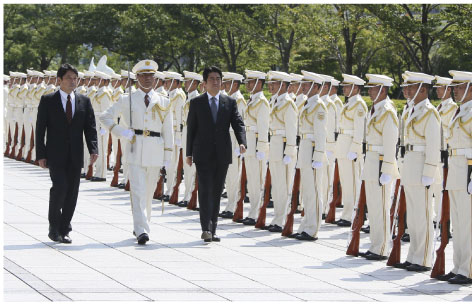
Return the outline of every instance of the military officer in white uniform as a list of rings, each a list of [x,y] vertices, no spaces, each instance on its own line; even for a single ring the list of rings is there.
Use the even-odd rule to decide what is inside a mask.
[[[15,153],[13,157],[17,159],[17,160],[21,160],[22,154],[21,156],[20,152],[24,147],[21,142],[22,138],[22,134],[24,130],[24,125],[25,123],[23,115],[26,100],[28,92],[28,85],[26,81],[27,79],[27,74],[23,73],[17,73],[20,78],[20,87],[17,92],[15,97],[15,113],[17,118],[18,130],[17,145],[15,151]],[[25,141],[26,143],[26,138]]]
[[[14,154],[15,147],[16,140],[17,142],[17,137],[15,137],[18,128],[17,126],[15,114],[15,101],[16,97],[15,96],[18,91],[20,87],[19,83],[19,79],[16,72],[11,71],[9,72],[10,78],[10,84],[8,96],[8,110],[9,116],[8,121],[9,125],[10,139],[11,139],[10,146],[6,149],[6,153],[8,152],[7,156],[11,158]]]
[[[336,225],[349,227],[351,224],[354,207],[359,196],[360,180],[360,165],[362,158],[362,144],[364,133],[365,118],[367,113],[367,107],[365,102],[360,95],[361,89],[365,81],[355,75],[342,74],[344,80],[340,85],[344,87],[343,90],[344,95],[348,97],[348,101],[343,107],[339,124],[340,130],[336,145],[335,153],[338,160],[339,170],[342,192],[342,201],[344,206],[341,218]]]
[[[37,71],[36,72],[37,76],[38,74],[38,79],[36,88],[33,94],[31,102],[32,104],[32,111],[31,115],[32,119],[33,132],[35,135],[36,129],[36,125],[38,109],[41,97],[45,94],[46,89],[46,85],[44,81],[44,73]],[[34,160],[36,160],[36,149],[33,149],[31,155],[31,162],[34,163],[33,159]],[[33,138],[33,145],[36,145],[35,141],[37,140],[34,136]]]
[[[408,97],[415,103],[404,125],[406,151],[401,173],[401,183],[404,187],[406,197],[407,219],[407,224],[410,237],[410,245],[406,262],[394,265],[398,268],[404,268],[409,271],[426,271],[431,269],[432,259],[433,232],[434,230],[432,221],[433,207],[430,200],[432,193],[430,186],[435,183],[441,183],[440,170],[440,118],[436,109],[429,101],[428,96],[433,76],[421,73],[405,71],[406,78],[403,86],[407,86]]]
[[[454,94],[455,100],[461,104],[450,121],[448,127],[448,141],[449,151],[448,174],[446,188],[449,192],[450,208],[450,214],[453,226],[453,259],[454,267],[448,274],[438,277],[439,280],[445,280],[452,284],[472,284],[472,178],[471,174],[472,156],[472,72],[458,71],[452,70],[448,72],[453,78],[452,85],[454,89]]]
[[[8,103],[8,98],[9,88],[10,76],[8,75],[4,75],[3,78],[4,83],[3,88],[3,102],[4,116],[3,120],[4,126],[3,124],[4,138],[4,151],[6,152],[7,147],[8,145],[8,141],[9,135],[11,132],[9,129],[9,115],[11,115]]]
[[[137,80],[138,90],[129,95],[124,95],[100,116],[100,121],[115,135],[122,138],[126,144],[124,148],[128,153],[126,161],[129,165],[130,193],[134,227],[134,233],[137,237],[138,243],[144,245],[149,239],[150,228],[149,224],[151,213],[151,202],[158,178],[160,167],[169,165],[173,143],[173,120],[171,111],[164,111],[162,106],[164,97],[158,95],[153,89],[153,76],[158,66],[153,60],[142,60],[134,66],[132,71],[137,74]],[[125,127],[116,124],[118,116],[122,116]]]
[[[389,212],[391,205],[391,182],[400,177],[396,160],[396,146],[398,138],[398,125],[397,112],[388,96],[389,89],[392,85],[393,79],[384,75],[366,74],[368,81],[368,93],[373,103],[371,110],[367,116],[366,133],[367,146],[362,175],[361,179],[365,181],[366,199],[369,221],[371,223],[370,238],[371,244],[369,249],[363,256],[369,260],[382,260],[386,259],[389,252],[390,234],[390,217]]]
[[[163,72],[157,71],[154,76],[156,80],[156,82],[155,91],[159,94],[164,96],[168,96],[168,94],[164,87],[165,75]]]
[[[114,72],[113,71],[110,75],[111,79],[111,85],[112,89],[111,96],[111,102],[113,103],[117,102],[120,97],[123,93],[124,92],[122,88],[121,87],[121,75],[118,74]],[[116,167],[115,166],[118,161],[117,158],[119,143],[119,138],[112,134],[108,135],[111,137],[112,141],[112,156],[113,156],[110,161],[112,167]]]

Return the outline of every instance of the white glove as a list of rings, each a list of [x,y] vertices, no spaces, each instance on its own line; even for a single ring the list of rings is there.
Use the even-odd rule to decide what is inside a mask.
[[[380,183],[383,185],[384,185],[388,184],[391,180],[391,175],[384,173],[382,173],[379,179]]]
[[[322,162],[314,161],[312,163],[312,167],[315,169],[321,168],[323,165],[323,163]]]
[[[291,161],[291,157],[287,155],[285,155],[283,159],[283,163],[286,165],[290,163]]]
[[[264,160],[265,156],[265,153],[263,152],[257,152],[256,154],[256,158],[259,160]]]
[[[348,152],[347,157],[347,159],[351,161],[357,158],[357,154],[354,152]]]
[[[329,159],[331,159],[333,155],[333,153],[334,152],[330,151],[327,150],[326,152],[328,160]]]
[[[234,149],[234,153],[237,158],[240,154],[240,148],[238,147]]]
[[[121,131],[121,136],[128,139],[130,141],[132,140],[134,136],[134,132],[132,130],[128,129]]]
[[[468,185],[468,190],[467,190],[469,194],[472,194],[472,182],[471,179]]]
[[[181,147],[181,139],[177,138],[175,140],[175,145],[179,147]]]
[[[165,160],[164,162],[164,166],[167,170],[168,169],[170,165],[170,161],[169,160]]]
[[[99,132],[101,136],[102,136],[106,135],[107,131],[105,129],[101,128],[100,128]]]
[[[432,184],[433,182],[434,184],[435,179],[431,177],[423,176],[422,177],[422,183],[424,186],[428,186]]]

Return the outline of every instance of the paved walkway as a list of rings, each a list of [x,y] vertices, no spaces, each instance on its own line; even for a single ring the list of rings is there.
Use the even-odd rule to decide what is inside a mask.
[[[301,242],[272,233],[220,219],[217,233],[222,237],[222,242],[204,245],[200,238],[201,231],[197,212],[165,204],[163,216],[160,202],[154,200],[150,241],[146,246],[138,246],[132,234],[132,222],[128,192],[107,186],[111,182],[90,182],[82,180],[77,208],[73,220],[72,245],[58,244],[49,240],[47,214],[50,183],[48,170],[4,158],[4,301],[68,301],[72,300],[145,301],[234,301],[238,300],[325,301],[472,301],[472,286],[456,286],[430,279],[429,273],[414,273],[386,267],[384,262],[370,262],[364,259],[345,256],[348,228],[323,224],[317,242]],[[452,244],[446,250],[447,270],[452,268]],[[361,250],[369,248],[369,235],[362,233]],[[408,244],[403,242],[402,257],[406,256]],[[301,218],[296,216],[294,230],[298,227]],[[268,222],[273,209],[268,209]]]

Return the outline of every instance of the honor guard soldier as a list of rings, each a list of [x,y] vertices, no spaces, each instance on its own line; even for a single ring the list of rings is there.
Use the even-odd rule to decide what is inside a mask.
[[[26,162],[31,162],[31,154],[30,150],[32,149],[31,145],[31,141],[33,133],[33,116],[32,118],[33,112],[33,96],[36,89],[39,77],[38,76],[37,71],[31,70],[27,70],[27,75],[29,79],[28,84],[28,91],[25,97],[25,106],[23,114],[24,128],[25,137],[24,138],[24,144],[25,142],[24,148],[22,152],[21,160],[24,160]]]
[[[338,88],[340,83],[341,82],[334,78],[333,78],[331,82],[331,87],[329,93],[330,98],[334,103],[338,110],[337,123],[339,122],[341,112],[343,108],[343,103],[339,97],[337,93],[338,92]]]
[[[79,72],[78,70],[78,86],[75,90],[76,93],[84,95],[86,93],[86,89],[85,82],[86,84],[84,72]]]
[[[182,138],[183,148],[186,152],[186,145],[187,131],[186,124],[191,100],[199,95],[197,88],[199,84],[202,80],[202,75],[194,72],[184,71],[185,90],[188,94],[187,99],[183,108],[182,119],[183,117],[183,127]],[[192,166],[187,165],[183,167],[184,171],[185,191],[183,200],[177,204],[182,207],[186,207],[191,198],[193,189],[195,188],[196,174],[196,166],[193,162]],[[187,163],[186,162],[186,157],[183,153],[183,164]]]
[[[160,95],[168,97],[168,94],[164,87],[165,78],[165,74],[163,72],[157,71],[154,76],[157,82],[155,87],[155,91]]]
[[[100,116],[101,123],[105,125],[113,134],[124,139],[126,145],[124,149],[128,151],[126,162],[129,166],[130,193],[134,227],[134,234],[137,238],[139,244],[145,244],[149,239],[150,228],[149,223],[151,215],[151,204],[160,169],[163,166],[168,166],[171,157],[173,142],[173,125],[172,112],[162,107],[164,97],[158,95],[153,89],[153,76],[158,66],[153,60],[142,60],[134,66],[132,71],[137,74],[138,84],[139,89],[129,95],[124,95]],[[126,126],[125,128],[116,123],[119,116]]]
[[[390,232],[391,231],[389,210],[391,206],[391,182],[400,177],[396,160],[396,146],[398,138],[398,125],[397,112],[388,96],[389,89],[392,85],[393,79],[384,75],[366,74],[368,81],[367,87],[369,95],[373,103],[373,105],[367,119],[366,132],[367,147],[361,179],[365,181],[366,195],[366,201],[368,212],[369,222],[371,223],[370,238],[371,244],[369,249],[363,256],[369,260],[382,260],[386,259],[389,252],[389,244],[391,239]]]
[[[111,96],[111,102],[113,103],[117,102],[123,93],[124,92],[122,88],[121,87],[121,75],[118,74],[112,71],[110,75],[111,79],[111,85],[112,89]],[[120,164],[120,160],[118,160],[118,153],[120,142],[119,143],[119,138],[112,134],[108,135],[111,137],[112,141],[112,148],[113,162],[112,161],[109,163],[113,163],[114,167],[118,164]]]
[[[408,230],[410,235],[410,245],[406,262],[394,265],[398,268],[404,268],[409,271],[426,271],[431,269],[432,260],[433,228],[432,220],[433,208],[430,199],[432,192],[428,188],[435,183],[440,183],[440,118],[436,109],[429,101],[428,96],[431,83],[434,77],[428,74],[405,71],[406,78],[403,86],[407,86],[407,94],[413,100],[414,105],[404,125],[406,151],[401,172],[401,183],[404,187],[406,197],[407,219]]]
[[[300,116],[303,110],[305,103],[307,100],[307,95],[303,92],[302,88],[302,84],[301,82],[304,77],[303,75],[291,73],[292,78],[291,87],[292,85],[295,89],[295,93],[293,95],[293,100],[294,100],[298,110]]]
[[[272,106],[270,118],[270,136],[269,167],[271,175],[272,187],[272,197],[274,201],[274,216],[270,225],[265,227],[271,232],[282,232],[288,207],[290,203],[294,179],[297,154],[297,138],[298,110],[295,104],[286,91],[291,79],[287,73],[276,71],[268,71],[268,85],[270,93],[275,96],[275,101]]]
[[[308,94],[308,98],[299,119],[300,146],[299,146],[297,166],[300,170],[301,176],[301,185],[302,199],[305,213],[295,238],[302,240],[316,240],[319,229],[321,224],[323,204],[322,199],[323,193],[327,191],[322,189],[322,177],[326,170],[327,159],[326,152],[326,142],[327,134],[326,130],[328,113],[327,108],[324,103],[320,98],[319,93],[324,83],[324,79],[317,74],[312,72],[302,71],[303,75],[303,80],[312,82],[311,88]]]
[[[254,226],[258,217],[260,209],[263,203],[263,191],[267,166],[266,166],[269,150],[269,126],[270,108],[269,103],[263,92],[266,75],[264,72],[249,70],[245,70],[245,83],[247,92],[251,95],[242,116],[245,124],[247,144],[247,150],[245,154],[247,184],[250,207],[248,215],[244,219],[242,223],[246,225]],[[227,215],[221,215],[221,217],[228,218],[232,218],[232,212]]]
[[[340,130],[336,145],[335,153],[338,161],[342,193],[342,201],[344,205],[343,212],[340,220],[336,222],[338,226],[351,227],[352,215],[355,203],[358,198],[358,194],[360,185],[360,165],[362,154],[362,143],[364,135],[364,129],[365,119],[367,112],[367,107],[365,102],[360,95],[361,89],[365,81],[355,75],[342,74],[344,81],[339,85],[343,86],[343,93],[348,99],[342,110],[339,126]]]
[[[288,92],[293,101],[296,102],[296,99],[300,85],[300,81],[303,77],[303,76],[298,74],[292,73],[288,74],[291,76],[291,82],[288,88]]]
[[[5,151],[5,155],[11,158],[14,153],[15,148],[17,139],[17,135],[18,129],[16,121],[15,112],[15,95],[20,87],[19,83],[19,79],[16,72],[9,71],[10,79],[10,84],[8,96],[8,110],[9,116],[8,121],[9,125],[10,139],[11,139],[9,145]]]
[[[233,130],[234,129],[230,128],[231,142],[234,160],[229,166],[225,180],[228,202],[223,212],[232,215],[236,209],[236,205],[240,198],[242,167],[242,158],[245,157],[240,154],[240,148]],[[226,92],[229,96],[236,100],[237,109],[242,118],[244,116],[244,112],[246,108],[246,101],[239,89],[244,77],[237,73],[227,72],[223,72],[222,82]],[[244,220],[238,220],[239,222]]]
[[[84,87],[79,89],[79,93],[89,97],[89,93],[94,83],[93,81],[94,73],[94,72],[89,71],[85,71],[83,72],[84,76]],[[93,177],[92,176],[87,178],[86,178],[89,166],[89,164],[90,158],[88,149],[86,143],[84,145],[84,166],[82,170],[81,178],[85,178],[89,180]],[[100,124],[98,123],[97,122],[96,127]],[[92,100],[90,96],[91,102],[92,105]]]
[[[27,74],[23,73],[17,73],[20,78],[20,87],[16,93],[15,104],[15,112],[17,119],[18,129],[18,133],[17,144],[14,156],[12,157],[18,160],[22,159],[21,158],[21,152],[23,151],[22,138],[22,134],[24,131],[24,119],[23,115],[25,104],[26,97],[28,93]]]
[[[171,195],[177,179],[177,175],[181,175],[181,172],[177,174],[177,170],[180,154],[182,147],[182,130],[183,126],[182,113],[182,109],[186,101],[186,95],[182,88],[182,84],[183,78],[181,74],[169,71],[164,71],[165,77],[165,88],[168,92],[169,100],[171,104],[171,110],[173,114],[173,120],[174,136],[175,142],[173,147],[173,151],[170,168],[167,171],[167,189],[164,196],[164,201],[169,201]]]
[[[4,83],[3,88],[3,100],[4,118],[3,123],[4,123],[3,127],[4,135],[3,140],[4,138],[4,150],[5,152],[9,144],[8,143],[8,139],[11,138],[11,133],[9,129],[9,119],[10,111],[8,103],[9,86],[10,76],[6,75],[3,75],[3,79]]]
[[[448,143],[449,149],[448,174],[446,188],[449,192],[450,208],[450,214],[453,225],[453,259],[454,267],[449,273],[438,278],[438,279],[447,281],[452,284],[472,284],[472,278],[472,177],[471,173],[472,163],[472,72],[456,71],[452,70],[448,73],[453,77],[452,84],[454,91],[455,100],[461,104],[450,121],[448,127]]]
[[[45,76],[44,73],[37,71],[38,79],[37,85],[35,90],[33,94],[32,103],[32,115],[31,113],[32,118],[33,134],[36,134],[36,127],[38,108],[40,101],[41,97],[45,94],[47,86],[46,85],[44,81]],[[31,154],[31,158],[33,164],[33,160],[36,160],[36,149],[32,149]],[[33,137],[34,145],[36,145],[36,137]]]

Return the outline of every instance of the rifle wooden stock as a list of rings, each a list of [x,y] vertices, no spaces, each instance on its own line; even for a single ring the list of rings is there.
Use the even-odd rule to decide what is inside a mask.
[[[116,187],[118,184],[119,171],[121,166],[121,161],[122,153],[120,139],[118,141],[117,149],[116,160],[114,168],[114,173],[113,178],[110,185],[112,187]]]
[[[245,198],[246,192],[246,185],[247,177],[245,164],[245,160],[243,158],[242,161],[242,165],[240,191],[240,197],[237,203],[236,208],[233,215],[233,222],[237,222],[237,220],[243,219],[243,202]]]
[[[365,182],[364,179],[361,183],[360,194],[356,214],[351,227],[352,233],[352,238],[346,252],[347,255],[358,256],[359,252],[360,230],[363,225],[364,221],[364,208],[366,204]]]
[[[270,195],[271,179],[270,170],[268,166],[267,168],[264,189],[264,198],[262,207],[260,209],[258,218],[256,222],[255,228],[257,228],[261,229],[265,226],[266,216],[266,208],[270,201]]]
[[[130,180],[127,180],[127,182],[125,186],[124,191],[130,191]]]
[[[333,191],[333,197],[331,202],[329,206],[329,210],[326,217],[325,222],[326,223],[335,223],[335,219],[336,207],[341,205],[341,196],[342,198],[341,190],[338,163],[336,159],[335,162],[334,172]]]
[[[4,156],[8,156],[10,152],[11,138],[11,131],[8,125],[8,132],[6,148],[4,152]]]
[[[287,216],[286,222],[282,232],[282,236],[286,236],[286,237],[290,236],[293,232],[294,216],[295,211],[297,210],[300,184],[301,177],[300,170],[298,167],[295,171],[295,176],[294,178],[291,199],[291,208]]]
[[[160,177],[158,181],[157,180],[157,184],[153,197],[155,199],[161,199],[162,195],[163,197],[164,182],[166,171],[164,167],[163,166],[160,170]]]
[[[9,153],[8,157],[13,159],[15,156],[16,145],[18,144],[18,123],[15,123],[15,128],[13,140],[13,145],[10,150],[10,155]]]
[[[405,229],[405,225],[404,216],[406,212],[406,201],[405,197],[404,186],[400,185],[401,189],[399,201],[399,207],[397,212],[398,218],[398,224],[397,222],[398,231],[396,236],[393,240],[393,247],[392,249],[386,265],[389,266],[393,266],[398,263],[400,263],[401,245],[401,239],[404,233]]]
[[[172,195],[171,195],[169,200],[169,204],[174,204],[175,206],[178,202],[179,188],[182,178],[183,161],[182,154],[182,149],[180,148],[179,158],[176,173],[176,182],[173,188],[173,190]]]
[[[112,137],[113,136],[109,135],[108,140],[107,158],[107,171],[110,167],[110,155],[112,151]]]
[[[23,155],[23,151],[25,144],[25,130],[26,129],[22,128],[21,139],[20,144],[20,148],[18,153],[15,159],[18,161],[20,161]]]
[[[198,196],[197,197],[198,187],[198,179],[196,171],[195,174],[195,180],[194,189],[192,192],[192,193],[189,203],[188,201],[187,209],[194,210],[195,210],[197,206],[197,202]]]
[[[34,147],[34,131],[33,127],[31,127],[32,131],[31,130],[30,144],[30,148],[27,154],[27,156],[25,160],[26,163],[30,163],[31,161],[32,152]]]
[[[445,274],[445,249],[448,243],[449,239],[448,223],[450,219],[450,204],[448,192],[445,188],[446,187],[446,183],[448,168],[444,166],[443,172],[444,180],[443,184],[442,199],[441,218],[440,222],[441,230],[441,242],[439,247],[436,251],[436,259],[432,269],[430,277],[435,278],[438,276]]]
[[[397,179],[395,187],[393,200],[392,205],[390,211],[390,228],[394,227],[393,226],[394,216],[397,211],[395,211],[395,210],[397,203],[397,197],[400,185],[400,179]],[[392,236],[391,237],[392,239]]]

